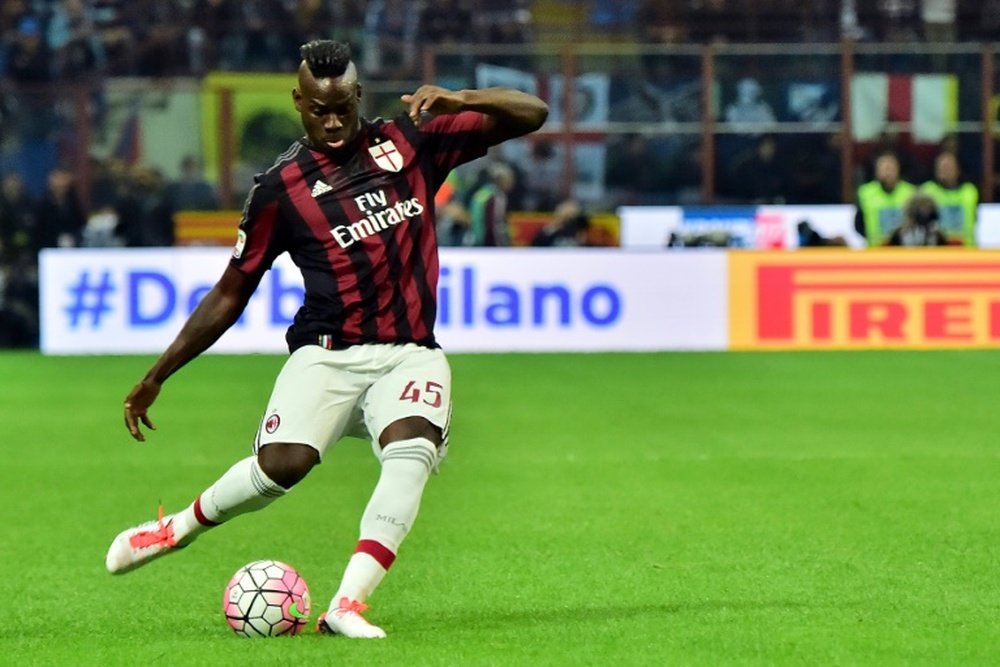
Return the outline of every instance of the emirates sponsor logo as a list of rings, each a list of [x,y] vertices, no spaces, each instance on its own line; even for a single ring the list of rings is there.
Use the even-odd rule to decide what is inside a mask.
[[[330,230],[332,235],[341,248],[347,248],[357,242],[391,227],[420,216],[425,210],[423,203],[416,197],[389,205],[386,193],[382,190],[365,193],[353,199],[365,217],[347,225],[339,225]]]

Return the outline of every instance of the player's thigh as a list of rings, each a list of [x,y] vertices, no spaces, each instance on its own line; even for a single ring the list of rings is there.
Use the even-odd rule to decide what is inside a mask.
[[[359,400],[370,382],[367,376],[351,371],[344,351],[326,350],[317,346],[304,346],[294,351],[286,362],[277,378],[255,439],[254,452],[269,443],[299,443],[308,445],[317,450],[321,458],[329,447],[343,436],[357,418]]]
[[[410,417],[422,417],[439,429],[442,435],[442,442],[446,442],[451,412],[451,370],[444,353],[439,349],[429,349],[414,345],[406,345],[398,353],[390,367],[368,390],[363,403],[365,423],[373,443],[377,443],[383,430],[393,422]]]

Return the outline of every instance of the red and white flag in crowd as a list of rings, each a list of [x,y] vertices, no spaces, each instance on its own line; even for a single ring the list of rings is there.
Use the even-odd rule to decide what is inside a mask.
[[[935,144],[953,129],[957,121],[958,97],[958,81],[956,76],[947,74],[905,74],[859,73],[854,75],[851,88],[851,125],[854,139],[858,141],[870,141],[878,138],[888,122],[908,123],[910,134],[914,143]]]

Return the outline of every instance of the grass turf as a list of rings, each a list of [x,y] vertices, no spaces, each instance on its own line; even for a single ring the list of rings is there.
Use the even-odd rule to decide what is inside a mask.
[[[222,589],[230,574],[250,559],[275,558],[297,565],[311,586],[314,616],[329,601],[356,538],[357,523],[378,470],[366,442],[346,440],[292,493],[262,513],[239,518],[178,554],[123,577],[111,577],[102,568],[106,546],[120,529],[153,516],[158,499],[171,511],[185,504],[247,450],[281,357],[204,356],[169,381],[152,413],[159,429],[144,444],[132,443],[120,421],[121,398],[151,362],[146,357],[50,358],[28,353],[0,354],[0,560],[4,565],[0,663],[24,665],[251,665],[277,663],[450,665],[997,664],[1000,594],[997,508],[1000,502],[996,388],[1000,351],[977,352],[555,355],[453,356],[455,415],[451,458],[426,490],[421,515],[391,574],[373,597],[370,617],[390,633],[386,642],[355,642],[308,633],[291,639],[243,640],[231,635],[220,614]]]

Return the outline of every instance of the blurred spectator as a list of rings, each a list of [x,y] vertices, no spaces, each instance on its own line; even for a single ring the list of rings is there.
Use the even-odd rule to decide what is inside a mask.
[[[759,204],[782,204],[786,202],[789,176],[786,159],[778,154],[778,144],[774,135],[763,135],[757,140],[756,144],[733,159],[730,174],[730,184],[728,189],[732,195],[744,202]]]
[[[120,235],[121,223],[120,215],[123,199],[131,187],[128,175],[129,167],[125,161],[113,157],[106,161],[91,158],[90,163],[91,188],[90,211],[82,235],[81,244],[87,247],[108,247],[125,245]]]
[[[920,34],[920,0],[855,0],[858,22],[860,26],[871,39],[878,42],[905,42],[918,41]]]
[[[525,189],[523,201],[524,210],[543,211],[552,210],[557,204],[562,191],[562,180],[563,166],[561,158],[557,153],[552,142],[548,141],[534,141],[526,163],[522,165],[523,171],[531,176],[525,180]]]
[[[994,41],[1000,30],[1000,0],[964,0],[959,9],[960,14],[965,18],[959,37],[966,42],[975,40],[987,42]]]
[[[13,172],[4,174],[0,183],[0,264],[10,264],[23,254],[33,257],[35,249],[34,238],[36,227],[35,211],[36,205],[25,190],[24,183],[19,174]]]
[[[182,74],[190,71],[191,59],[189,54],[188,19],[182,0],[159,0],[151,4],[132,2],[125,5],[122,12],[133,41],[132,54],[132,70],[136,75],[158,77]],[[247,1],[246,6],[255,4]]]
[[[942,42],[947,43],[955,41],[957,33],[956,17],[957,13],[957,0],[921,0],[920,14],[923,25],[923,33],[926,40],[930,42]]]
[[[124,0],[92,0],[93,16],[96,28],[106,55],[108,71],[114,75],[129,75],[135,72],[134,51],[136,44],[136,37],[133,32],[135,26],[129,24],[127,11],[128,6]],[[133,6],[138,5],[145,3],[134,3]]]
[[[138,165],[132,168],[132,181],[131,186],[119,205],[119,227],[118,232],[127,247],[168,247],[174,245],[174,211],[167,197],[165,180],[160,170],[147,166]]]
[[[466,4],[466,0],[441,0],[429,2],[425,5],[420,15],[419,26],[419,41],[422,43],[439,44],[460,43],[469,39],[469,31],[472,24],[472,15]]]
[[[470,243],[476,246],[508,246],[510,237],[508,226],[508,194],[513,190],[515,183],[515,173],[509,165],[497,161],[488,167],[488,181],[474,192],[470,199],[469,207],[471,234]]]
[[[903,211],[904,207],[916,190],[912,184],[901,179],[899,160],[894,153],[882,153],[875,161],[875,179],[860,186],[857,195],[858,212],[855,223],[856,230],[867,238],[869,246],[883,245],[893,230],[900,226],[903,220]]]
[[[590,3],[588,20],[591,27],[600,34],[604,36],[612,36],[631,35],[635,34],[638,15],[644,0],[592,0]]]
[[[560,203],[555,209],[553,220],[540,229],[530,244],[536,247],[578,247],[588,245],[588,230],[590,223],[589,219],[578,202],[574,200],[567,200]]]
[[[797,225],[798,243],[798,247],[846,247],[848,244],[845,238],[841,236],[826,237],[815,230],[808,220],[804,219],[799,221]]]
[[[22,18],[29,15],[34,15],[29,4],[28,0],[4,0],[0,5],[0,37],[6,38],[15,31]]]
[[[886,244],[892,246],[939,246],[947,244],[947,240],[939,227],[939,213],[937,207],[932,198],[922,193],[916,193],[905,203],[902,223],[891,232]]]
[[[471,41],[487,44],[525,44],[533,41],[533,19],[530,0],[510,0],[504,4],[490,0],[473,0],[472,13],[474,33]]]
[[[296,0],[292,13],[292,18],[295,29],[295,35],[293,41],[298,44],[303,44],[316,39],[332,39],[332,27],[335,23],[335,17],[332,3],[327,0]]]
[[[776,123],[776,116],[770,104],[764,99],[763,88],[756,78],[744,77],[735,82],[735,98],[724,107],[724,119],[732,131],[718,136],[715,144],[717,170],[724,185],[727,176],[733,173],[731,166],[738,160],[744,160],[758,150],[759,137],[762,133],[772,131]],[[762,181],[768,177],[761,176]],[[725,189],[733,190],[731,186]]]
[[[950,243],[971,246],[975,245],[975,228],[979,197],[977,187],[970,182],[963,182],[957,156],[951,152],[941,152],[934,161],[934,179],[923,184],[919,189],[936,203],[939,220],[939,228]]]
[[[61,77],[72,78],[104,71],[107,64],[103,44],[98,35],[92,9],[82,0],[63,0],[54,5],[47,31],[48,43],[54,55],[54,65],[57,75]]]
[[[86,216],[75,187],[72,174],[65,169],[57,168],[50,173],[47,180],[47,187],[36,208],[36,217],[37,231],[36,248],[72,247],[80,245],[81,235],[86,223]]]
[[[615,190],[624,203],[635,204],[651,204],[664,203],[658,200],[668,191],[674,166],[650,137],[640,134],[619,135],[609,146],[605,178],[606,185]]]
[[[747,18],[742,10],[742,4],[731,0],[692,0],[689,6],[686,22],[687,32],[690,41],[703,44],[710,43],[723,43],[741,40],[745,33],[747,22]]]
[[[745,77],[736,82],[736,98],[726,106],[724,116],[727,123],[737,124],[740,130],[752,134],[762,132],[770,125],[775,123],[776,117],[772,107],[763,97],[763,88],[755,78]]]
[[[20,19],[7,52],[7,73],[15,81],[21,83],[43,83],[51,80],[53,75],[51,54],[45,42],[40,19],[31,15],[26,15]]]
[[[0,264],[0,347],[36,347],[38,343],[38,290],[37,267],[34,261],[24,257],[19,257],[9,264]]]
[[[206,36],[210,42],[213,38],[219,38],[218,62],[223,69],[242,71],[266,71],[279,70],[289,66],[293,58],[297,63],[297,45],[288,44],[289,27],[294,25],[293,20],[284,3],[271,0],[209,0],[207,9],[210,26]]]
[[[81,235],[80,246],[93,248],[118,247],[125,244],[118,233],[120,222],[117,211],[109,206],[103,206],[90,212]]]
[[[662,43],[667,44],[682,43],[687,37],[686,24],[684,20],[683,7],[680,2],[666,2],[662,0],[642,0],[636,12],[636,20],[639,41],[645,43]]]
[[[381,78],[406,78],[413,75],[416,67],[416,42],[418,34],[422,3],[418,2],[409,3],[404,0],[369,0],[364,19],[364,49],[361,63],[363,71],[370,76]]]
[[[463,170],[457,169],[450,172],[436,194],[434,199],[435,207],[438,212],[436,230],[439,244],[443,246],[461,246],[470,245],[470,218],[468,210],[463,202],[466,195]]]
[[[471,219],[468,209],[458,201],[451,201],[438,209],[437,218],[437,231],[439,245],[453,247],[471,245],[470,233]]]
[[[115,209],[126,186],[128,167],[124,161],[117,158],[111,158],[103,160],[91,155],[89,159],[90,185],[90,200],[92,209],[98,209],[108,207]]]
[[[839,22],[840,26],[841,36],[844,40],[860,41],[866,38],[867,34],[864,28],[861,24],[857,9],[857,2],[860,0],[841,0],[840,7]]]
[[[787,0],[786,4],[790,6],[790,20],[777,26],[786,30],[790,28],[795,40],[811,43],[839,41],[841,37],[839,21],[842,2],[802,2],[798,0]],[[784,41],[779,37],[777,41]]]
[[[180,167],[181,176],[167,186],[166,197],[171,209],[175,211],[188,210],[214,210],[218,208],[218,201],[217,194],[213,186],[203,178],[201,164],[195,156],[189,155],[182,159]]]
[[[900,167],[901,178],[915,182],[925,180],[932,177],[929,167],[924,166],[916,156],[911,142],[905,141],[900,132],[887,130],[882,132],[874,143],[869,146],[859,146],[855,152],[855,157],[864,162],[860,172],[862,180],[870,180],[875,179],[875,168],[878,156],[888,153],[895,155]]]
[[[367,7],[367,0],[333,0],[334,22],[332,26],[332,38],[351,44],[353,54],[360,56],[365,52],[364,33],[364,18]]]
[[[817,204],[829,204],[843,201],[841,167],[841,135],[835,132],[827,134],[808,134],[800,135],[792,142],[790,164],[789,182],[790,190],[789,197],[790,203]]]

